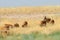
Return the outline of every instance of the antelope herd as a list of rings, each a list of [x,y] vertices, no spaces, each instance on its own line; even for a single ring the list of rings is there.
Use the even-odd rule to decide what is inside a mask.
[[[45,16],[43,20],[40,22],[40,26],[45,26],[45,28],[47,24],[48,25],[47,23],[54,24],[55,22],[55,20],[50,18],[48,18]],[[7,35],[8,31],[9,30],[11,30],[9,28],[19,27],[20,25],[17,23],[13,24],[15,25],[9,24],[3,24],[5,25],[4,28],[6,28],[6,31],[4,31]],[[28,27],[28,22],[26,20],[22,25],[22,27]]]
[[[41,22],[40,26],[46,26],[48,22],[49,23],[54,24],[55,22],[53,19],[49,18],[48,18],[45,16],[43,20]]]

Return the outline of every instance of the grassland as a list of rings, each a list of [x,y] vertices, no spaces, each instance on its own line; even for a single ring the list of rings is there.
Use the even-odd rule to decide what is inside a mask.
[[[42,21],[44,17],[43,16],[45,15],[41,16],[31,17],[31,19],[28,15],[27,17],[25,16],[21,18],[1,18],[0,23],[0,27],[3,27],[5,23],[6,24],[10,24],[15,25],[13,24],[17,23],[21,26],[18,28],[14,28],[10,30],[11,32],[24,34],[24,33],[27,34],[28,34],[33,31],[38,31],[43,33],[48,34],[54,31],[59,31],[60,29],[60,18],[58,17],[60,17],[58,13],[58,15],[54,15],[53,13],[53,15],[49,14],[45,16],[49,17],[50,17],[50,18],[55,20],[55,24],[54,25],[50,24],[49,24],[45,27],[41,27],[40,25],[41,19]],[[22,28],[22,23],[23,25],[24,21],[27,21],[28,23],[28,27],[24,28]],[[13,15],[12,14],[12,16],[13,16]],[[22,14],[22,16],[23,16],[23,15]],[[33,16],[34,16],[34,15],[33,14]],[[8,17],[9,17],[9,16],[8,15]],[[15,17],[15,16],[14,15],[14,17]],[[0,28],[0,30],[1,30],[1,29]],[[16,32],[16,31],[17,31],[18,32]]]
[[[38,7],[22,7],[10,8],[0,8],[0,14],[9,14],[7,13],[14,14],[14,13],[21,14],[29,14],[34,13],[32,14],[37,13],[45,13],[43,12],[51,13],[55,13],[60,12],[60,6],[42,6]]]
[[[0,31],[1,29],[4,25],[5,24],[12,24],[12,25],[16,23],[19,23],[20,27],[18,28],[14,28],[9,30],[10,34],[10,35],[3,37],[0,33],[0,40],[60,40],[60,17],[59,19],[60,16],[58,15],[56,15],[52,14],[54,15],[48,14],[47,17],[49,17],[55,20],[55,24],[53,25],[49,24],[45,27],[42,27],[39,25],[41,21],[42,20],[44,15],[39,17],[37,15],[37,19],[36,17],[28,18],[30,17],[24,18],[26,17],[20,18],[1,18],[0,23]],[[21,25],[25,22],[23,21],[28,21],[28,27],[22,28],[22,26]],[[48,16],[49,15],[51,16]],[[2,28],[2,30],[3,30],[3,29]]]
[[[4,35],[5,37],[4,37],[0,34],[0,40],[60,40],[60,13],[59,12],[60,12],[60,7],[59,6],[56,6],[56,7],[38,7],[38,8],[37,7],[32,7],[32,8],[31,7],[25,7],[24,8],[22,7],[22,8],[12,8],[10,9],[10,8],[2,8],[0,9],[1,11],[0,11],[0,32],[1,30],[6,30],[3,28],[4,27],[4,24],[11,24],[14,25],[15,23],[18,23],[20,26],[19,28],[13,28],[9,30],[10,35],[7,36],[5,36],[5,34]],[[47,24],[47,26],[44,26],[42,27],[40,26],[40,24],[44,17],[44,16],[50,17],[49,18],[54,19],[55,21],[54,25],[53,25],[49,23],[49,24]],[[23,28],[22,25],[24,23],[24,21],[27,21],[28,22],[28,26]],[[59,13],[58,15],[55,15],[54,13]],[[18,15],[20,15],[20,17],[19,18],[17,18]],[[52,15],[51,14],[49,14],[50,13],[52,12],[53,13]],[[11,17],[12,16],[12,18],[9,18],[9,16]],[[42,14],[44,12],[45,14]],[[17,16],[14,16],[14,15],[17,15]],[[46,13],[48,13],[48,15]],[[42,15],[40,15],[41,13]],[[1,17],[2,16],[2,18]],[[6,17],[6,16],[8,16]],[[23,16],[21,17],[21,16]],[[26,13],[26,14],[25,13]],[[27,14],[28,13],[28,14]],[[29,14],[30,13],[30,14]],[[34,14],[33,13],[34,13]],[[38,14],[39,13],[39,14]],[[38,16],[37,16],[38,15]]]
[[[4,38],[0,35],[0,40],[60,40],[60,31],[56,32],[56,31],[48,35],[37,32],[33,32],[29,34],[16,34],[10,35]]]

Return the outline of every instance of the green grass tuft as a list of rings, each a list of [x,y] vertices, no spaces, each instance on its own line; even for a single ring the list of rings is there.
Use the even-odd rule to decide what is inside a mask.
[[[48,35],[37,32],[33,32],[29,34],[22,34],[10,35],[5,38],[3,38],[0,34],[0,40],[60,40],[60,31],[56,31],[58,32],[54,32]]]

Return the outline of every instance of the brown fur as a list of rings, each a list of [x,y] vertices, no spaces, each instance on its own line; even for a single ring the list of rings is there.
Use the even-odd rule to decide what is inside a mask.
[[[54,24],[56,22],[53,20],[51,20],[51,23]]]
[[[9,24],[5,24],[5,27],[8,31],[10,27],[13,28],[13,25]]]
[[[43,20],[43,22],[42,20],[40,26],[46,26],[46,21]]]
[[[17,23],[13,25],[15,26],[13,27],[19,27],[19,24]]]
[[[28,24],[28,22],[26,20],[23,25],[22,26],[22,27],[26,27]]]

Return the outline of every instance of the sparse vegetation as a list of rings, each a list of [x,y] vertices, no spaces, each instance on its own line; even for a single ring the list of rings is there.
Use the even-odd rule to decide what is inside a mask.
[[[17,18],[11,14],[11,15],[9,14],[6,16],[7,18],[1,18],[1,24],[0,24],[0,27],[5,27],[4,24],[8,24],[9,23],[8,27],[11,27],[11,28],[9,28],[8,33],[5,37],[2,36],[2,34],[0,34],[0,40],[60,40],[60,31],[57,30],[60,30],[60,18],[59,18],[60,16],[58,17],[58,15],[57,16],[53,14],[52,16],[51,14],[48,14],[48,17],[50,17],[55,20],[54,21],[51,21],[51,23],[49,23],[49,20],[47,24],[46,27],[44,26],[42,27],[40,26],[41,20],[42,20],[44,15],[41,16],[37,16],[37,14],[35,14],[35,17],[33,17],[34,16],[34,14],[33,15],[27,16],[27,15],[24,15],[22,14],[22,15],[19,15],[21,17],[21,16],[24,16],[22,18]],[[5,29],[4,28],[0,28],[0,30],[3,30],[3,32],[2,33],[4,32],[5,33],[5,31],[4,31]],[[14,18],[9,18],[9,16],[11,17],[11,15],[12,15],[12,17],[14,17]],[[24,21],[27,21],[27,22],[24,22]],[[1,16],[3,16],[2,14]],[[10,24],[12,24],[11,26]],[[15,11],[14,12],[12,11],[14,13]],[[28,13],[29,13],[29,10]],[[10,15],[8,16],[8,15]],[[56,21],[54,22],[54,21]],[[51,23],[53,23],[51,24]],[[53,25],[53,24],[55,24]],[[28,26],[26,27],[26,26]],[[25,27],[23,28],[23,27]],[[31,10],[32,11],[32,10]],[[42,11],[43,11],[43,10]],[[4,12],[5,13],[5,12]],[[9,12],[8,13],[9,13]],[[5,14],[6,15],[6,14]],[[16,14],[15,15],[16,15]],[[18,16],[18,15],[17,15]],[[5,17],[5,16],[4,16]],[[30,16],[31,16],[31,17]],[[29,17],[30,17],[30,18]],[[49,19],[50,20],[50,19]],[[15,23],[16,23],[16,24]],[[14,25],[15,24],[15,25]],[[13,25],[13,26],[12,26]],[[23,25],[23,26],[22,26]],[[8,28],[7,29],[8,29]],[[55,31],[56,31],[56,32]],[[58,31],[58,32],[57,32]],[[7,33],[7,32],[6,32]],[[53,33],[52,33],[53,32]],[[5,34],[4,34],[5,35]],[[9,35],[8,35],[9,34]]]
[[[54,32],[48,35],[37,32],[33,32],[29,34],[18,34],[10,35],[4,38],[0,35],[0,40],[60,40],[60,31],[56,32]]]

